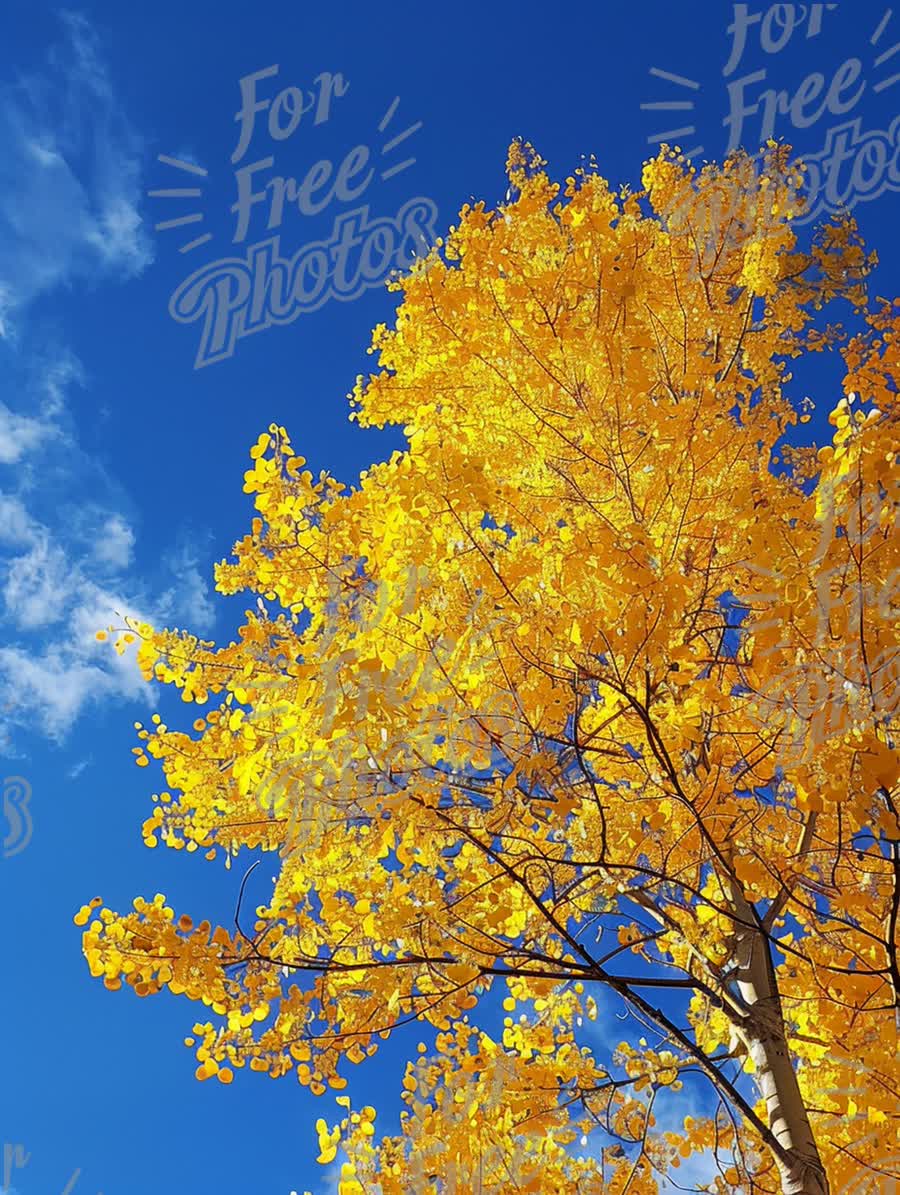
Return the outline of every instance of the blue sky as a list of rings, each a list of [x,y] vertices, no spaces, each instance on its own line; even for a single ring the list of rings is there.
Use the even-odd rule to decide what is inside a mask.
[[[291,1083],[244,1072],[231,1088],[195,1082],[191,1054],[178,1044],[196,1018],[187,1002],[110,995],[88,975],[71,915],[93,894],[123,908],[134,895],[164,891],[178,908],[226,916],[233,905],[235,875],[140,843],[154,778],[132,766],[133,720],[173,707],[168,694],[154,694],[92,633],[124,611],[228,641],[247,601],[214,595],[210,568],[248,528],[252,507],[240,488],[250,446],[272,421],[285,425],[314,470],[327,468],[346,481],[402,443],[399,431],[363,432],[348,423],[345,393],[373,361],[366,353],[371,327],[391,318],[394,297],[374,285],[233,341],[232,351],[196,369],[202,325],[173,319],[168,306],[187,278],[208,266],[221,283],[224,319],[241,279],[214,266],[278,235],[281,255],[311,254],[307,282],[316,291],[314,243],[328,241],[353,211],[388,238],[430,221],[442,232],[471,197],[502,201],[506,148],[515,134],[531,139],[561,179],[593,152],[605,177],[638,185],[651,136],[680,128],[676,142],[721,157],[737,119],[768,88],[786,90],[790,102],[770,102],[775,132],[809,155],[857,140],[871,146],[849,194],[864,234],[882,255],[874,291],[891,295],[897,272],[897,195],[884,163],[897,112],[900,15],[871,0],[808,6],[805,25],[791,30],[773,16],[728,30],[735,6],[709,2],[507,7],[404,4],[250,5],[208,0],[136,8],[100,1],[64,12],[39,0],[6,0],[0,60],[0,691],[2,778],[20,776],[30,785],[33,834],[26,848],[0,859],[4,1067],[0,1088],[0,1143],[22,1144],[30,1160],[8,1177],[20,1195],[61,1195],[77,1170],[74,1195],[153,1195],[160,1190],[265,1195],[328,1188],[314,1163],[313,1121],[334,1108]],[[353,1096],[397,1113],[381,1094],[396,1089],[414,1033],[363,1069]],[[821,407],[804,434],[821,438],[841,373],[837,362],[824,360],[796,371],[795,398],[811,393]],[[284,179],[281,220],[262,201],[250,205],[242,241],[235,243],[238,169],[272,160],[243,177],[251,192],[276,175]],[[255,83],[261,110],[238,159],[240,80],[278,65]],[[741,117],[741,139],[754,150],[764,133],[766,102]],[[198,195],[151,196],[174,188]]]

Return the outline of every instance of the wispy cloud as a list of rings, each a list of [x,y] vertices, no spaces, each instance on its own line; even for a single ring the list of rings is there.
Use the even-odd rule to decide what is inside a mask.
[[[174,619],[182,619],[180,625],[189,625],[193,629],[202,630],[211,626],[215,618],[215,607],[212,599],[209,579],[210,569],[203,566],[195,548],[182,544],[165,558],[162,565],[175,581],[156,600],[157,615],[170,623]],[[189,621],[183,622],[186,615]]]
[[[202,629],[211,627],[213,611],[208,588],[197,560],[186,568],[184,556],[175,557],[183,571],[178,583],[165,590],[161,599],[150,597],[148,583],[131,576],[119,577],[117,590],[97,583],[91,576],[95,562],[89,554],[76,560],[71,546],[44,525],[32,520],[16,498],[0,495],[0,536],[19,550],[0,558],[0,572],[7,630],[5,646],[0,647],[0,706],[10,706],[2,720],[10,726],[25,726],[61,741],[81,714],[92,704],[114,697],[149,701],[151,692],[143,682],[130,652],[120,657],[95,639],[97,630],[111,624],[121,626],[125,616],[159,625],[171,619]],[[120,515],[112,515],[108,523],[118,528],[116,544],[130,547],[136,537]],[[164,572],[152,577],[153,588],[157,591]]]
[[[28,544],[34,535],[33,523],[24,505],[18,498],[5,494],[0,494],[0,547],[16,547]]]
[[[72,587],[72,571],[63,550],[44,528],[36,528],[25,552],[14,556],[4,562],[2,592],[8,626],[14,625],[23,630],[30,630],[51,625],[63,618],[65,597]]]
[[[698,1120],[716,1117],[718,1100],[705,1079],[690,1081],[677,1093],[664,1088],[654,1106],[657,1132],[684,1135],[684,1120],[689,1117]],[[663,1189],[680,1189],[686,1191],[706,1190],[730,1163],[730,1156],[726,1149],[717,1156],[714,1150],[708,1149],[678,1159],[678,1165],[669,1171],[669,1179],[678,1186],[664,1185]]]
[[[4,403],[0,402],[0,464],[15,464],[27,452],[39,442],[42,434],[42,426],[40,421],[10,410]]]
[[[0,706],[12,707],[2,718],[5,726],[28,726],[61,741],[79,717],[92,703],[115,697],[149,700],[150,692],[141,679],[130,653],[120,657],[95,639],[97,631],[111,624],[121,626],[125,616],[160,625],[173,621],[202,630],[210,629],[215,619],[209,581],[212,566],[182,547],[175,549],[143,576],[130,569],[133,548],[140,541],[123,513],[91,506],[63,525],[53,528],[30,513],[20,495],[0,492],[0,593],[6,630],[0,652]],[[85,526],[95,526],[96,537],[85,536]]]
[[[90,380],[72,352],[35,334],[34,301],[44,294],[134,278],[151,262],[151,246],[140,219],[142,145],[116,96],[99,37],[83,15],[62,12],[58,40],[39,67],[0,84],[0,430],[0,608],[4,624],[0,655],[0,738],[22,726],[62,741],[89,707],[107,699],[151,699],[128,651],[121,657],[96,640],[96,631],[130,616],[159,625],[172,620],[208,631],[215,616],[210,594],[211,564],[177,543],[167,553],[141,546],[140,523],[123,488],[80,446],[70,406],[74,386],[90,392]]]
[[[16,333],[18,318],[30,302],[42,293],[78,279],[129,278],[138,274],[152,261],[152,249],[139,215],[141,143],[117,104],[96,34],[82,15],[62,13],[60,42],[49,51],[45,66],[0,86],[0,337]]]
[[[126,569],[130,563],[135,536],[131,528],[121,515],[113,513],[102,516],[96,528],[92,545],[93,558],[101,565],[106,565],[118,570]]]
[[[93,761],[93,757],[88,757],[78,761],[75,765],[70,768],[67,774],[69,779],[77,779]]]

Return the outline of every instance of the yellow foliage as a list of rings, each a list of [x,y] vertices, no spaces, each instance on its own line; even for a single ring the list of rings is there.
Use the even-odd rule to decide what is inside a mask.
[[[448,238],[394,285],[401,299],[394,327],[374,330],[380,371],[355,384],[352,416],[363,427],[403,426],[409,447],[365,471],[355,489],[303,469],[285,428],[273,424],[253,448],[244,487],[256,506],[250,531],[215,571],[219,591],[253,595],[236,641],[220,648],[186,633],[137,628],[141,670],[205,708],[189,729],[139,728],[138,765],[160,764],[167,789],[144,828],[144,840],[227,862],[257,848],[279,856],[266,904],[242,908],[240,933],[177,917],[160,895],[121,915],[85,906],[75,915],[92,975],[149,995],[167,989],[204,1003],[216,1019],[194,1027],[199,1077],[231,1082],[235,1067],[287,1076],[323,1095],[411,1018],[436,1034],[406,1070],[402,1131],[376,1141],[372,1108],[317,1125],[320,1163],[347,1155],[339,1190],[438,1193],[438,1178],[481,1190],[655,1193],[660,1176],[692,1154],[715,1150],[723,1169],[716,1190],[773,1191],[801,1154],[839,1190],[886,1159],[897,1129],[897,630],[895,605],[884,597],[898,571],[900,302],[868,309],[864,282],[871,265],[850,218],[823,229],[803,251],[792,227],[796,173],[784,147],[770,146],[759,169],[740,156],[695,173],[667,149],[645,166],[641,193],[617,192],[590,167],[557,187],[529,146],[514,144],[508,161],[513,198],[496,211],[466,204]],[[828,451],[783,447],[800,416],[787,395],[791,359],[837,345],[841,332],[813,320],[838,297],[866,323],[843,346],[847,373]],[[685,1070],[703,1074],[732,1115],[690,1117],[680,1133],[660,1130],[653,1100],[676,1100]],[[772,1133],[767,1104],[745,1096],[751,1081],[775,1084],[793,1118],[791,1146]],[[498,976],[508,983],[502,1039],[495,1042],[474,1023]],[[625,1041],[614,1051],[583,1023],[628,1011]],[[742,631],[726,627],[730,593],[748,608]],[[856,419],[849,394],[871,409]]]

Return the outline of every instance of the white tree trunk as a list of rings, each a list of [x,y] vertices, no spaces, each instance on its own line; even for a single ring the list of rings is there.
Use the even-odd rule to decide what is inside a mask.
[[[782,1195],[830,1195],[830,1188],[811,1127],[787,1043],[787,1033],[767,940],[759,930],[739,928],[737,936],[738,986],[741,996],[750,1009],[749,1021],[740,1026],[738,1031],[755,1066],[755,1080],[766,1104],[768,1124],[785,1152],[775,1159],[780,1174]],[[742,894],[732,888],[732,897],[737,917],[745,924],[752,924],[753,914]]]

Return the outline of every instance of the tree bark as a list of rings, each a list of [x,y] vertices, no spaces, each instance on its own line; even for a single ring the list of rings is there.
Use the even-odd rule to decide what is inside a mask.
[[[732,885],[732,898],[737,918],[742,922],[735,937],[738,966],[737,983],[742,998],[748,1007],[748,1018],[736,1029],[754,1063],[756,1084],[766,1104],[768,1124],[783,1148],[783,1156],[774,1158],[780,1175],[782,1195],[830,1195],[830,1187],[812,1130],[787,1042],[787,1032],[768,941],[762,930],[744,928],[753,924],[753,913],[743,894]]]

